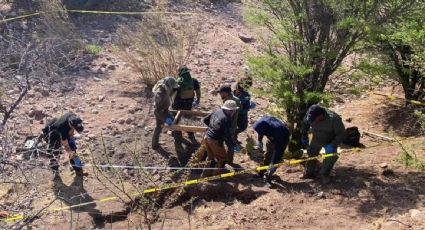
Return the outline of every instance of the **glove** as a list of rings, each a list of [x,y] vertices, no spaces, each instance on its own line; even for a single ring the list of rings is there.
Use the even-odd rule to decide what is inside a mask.
[[[172,125],[173,121],[174,121],[173,117],[169,116],[168,116],[165,121],[165,122],[168,126]]]
[[[194,107],[192,108],[199,109],[200,105],[200,102],[198,101],[194,101],[192,105]]]
[[[250,104],[250,109],[255,109],[256,107],[256,103],[251,101]]]
[[[309,143],[308,139],[304,138],[302,138],[301,141],[301,145],[305,148],[309,147]]]
[[[257,145],[260,150],[263,150],[264,146],[263,142],[262,141],[258,141],[258,144]]]
[[[336,153],[336,151],[335,147],[331,144],[326,144],[324,148],[325,148],[325,153],[327,154]]]
[[[239,145],[235,145],[237,146],[234,146],[233,150],[235,150],[233,151],[237,153],[241,151],[241,147]]]
[[[80,168],[82,167],[82,163],[79,157],[78,156],[74,157],[71,161],[71,166],[74,167]]]

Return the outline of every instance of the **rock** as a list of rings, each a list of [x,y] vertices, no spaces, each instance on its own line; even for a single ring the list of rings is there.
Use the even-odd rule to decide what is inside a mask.
[[[101,96],[99,96],[98,99],[99,102],[103,102],[105,98],[105,96],[103,95]]]
[[[128,117],[125,122],[127,123],[125,124],[132,124],[130,123],[134,122],[135,118],[133,117]]]
[[[35,120],[42,120],[45,116],[44,112],[42,111],[44,110],[38,107],[33,107],[28,114],[29,117],[34,117]]]
[[[387,163],[382,163],[381,162],[380,167],[385,169],[386,167],[387,169],[388,165]]]
[[[44,89],[40,91],[41,95],[44,97],[48,97],[50,94],[48,90],[44,90]]]
[[[99,68],[97,72],[102,74],[106,72],[106,68],[102,67],[100,68]]]
[[[325,195],[323,191],[319,192],[319,194],[318,192],[317,197],[321,199],[325,198]]]
[[[95,79],[93,80],[98,82],[103,80],[101,79],[96,77],[92,78]]]
[[[334,100],[339,103],[345,103],[345,100],[341,97],[335,97]]]
[[[412,218],[416,218],[420,216],[425,215],[425,213],[422,213],[420,210],[416,209],[412,209],[410,210],[409,211],[409,212]]]
[[[116,68],[116,66],[114,65],[110,65],[106,68],[109,70],[115,70]]]
[[[97,109],[93,109],[91,112],[94,114],[98,114],[99,113]]]
[[[112,36],[113,35],[109,34],[108,35],[102,38],[100,38],[100,42],[101,41],[105,43],[110,43],[112,40]]]
[[[247,35],[241,34],[238,35],[241,40],[246,43],[250,43],[254,41],[255,39],[252,37]]]
[[[77,114],[78,113],[84,113],[85,112],[83,108],[79,107],[76,109]]]
[[[382,173],[383,176],[387,177],[394,176],[394,171],[390,169],[385,169]]]
[[[122,125],[126,123],[126,120],[124,118],[120,118],[118,121],[118,123]]]

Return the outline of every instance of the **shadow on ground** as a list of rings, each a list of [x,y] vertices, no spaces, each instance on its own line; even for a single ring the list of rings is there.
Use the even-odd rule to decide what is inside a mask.
[[[382,119],[384,124],[385,129],[395,133],[397,135],[403,137],[409,137],[418,135],[418,130],[420,130],[420,124],[417,117],[414,115],[415,107],[411,106],[400,106],[389,104],[386,108],[381,114],[377,114],[377,119]]]

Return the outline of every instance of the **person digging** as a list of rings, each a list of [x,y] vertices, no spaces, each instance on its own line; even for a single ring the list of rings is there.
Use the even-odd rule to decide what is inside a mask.
[[[267,165],[271,167],[265,172],[263,171],[258,172],[258,176],[262,178],[268,187],[273,187],[272,176],[275,172],[277,168],[272,166],[281,162],[286,148],[289,142],[290,132],[286,125],[281,121],[274,117],[268,116],[264,116],[258,120],[254,123],[253,128],[258,134],[258,149],[263,150],[264,146],[263,141],[264,136],[268,137],[267,138],[266,149],[264,157],[264,165]]]
[[[240,108],[242,108],[239,98],[233,95],[230,85],[224,85],[220,87],[219,92],[220,96],[223,101],[224,105],[227,101],[234,101],[236,105],[238,108],[233,114],[231,117],[230,131],[234,142],[236,141],[236,135],[238,119],[238,116]],[[238,152],[240,151],[240,146],[236,144],[235,146],[237,147],[233,148],[228,148],[228,159],[227,161],[231,164],[233,164],[234,155],[235,149],[237,153]]]
[[[156,121],[156,126],[152,138],[152,149],[157,150],[160,148],[159,144],[159,140],[163,125],[166,124],[171,126],[174,120],[172,115],[169,110],[172,100],[173,94],[178,90],[179,86],[175,78],[171,77],[167,77],[158,81],[153,88],[152,91],[154,94],[154,113]],[[175,141],[175,150],[181,152],[185,151],[183,147],[181,142]]]
[[[301,132],[302,136],[301,142],[304,148],[307,149],[307,153],[309,157],[315,157],[319,155],[323,146],[325,149],[325,153],[328,154],[337,153],[338,146],[345,140],[346,134],[346,130],[341,118],[337,113],[317,105],[312,105],[308,110],[304,118]],[[328,157],[323,160],[323,164],[320,170],[319,174],[322,184],[327,184],[331,181],[330,174],[334,165],[338,159],[338,156],[331,156],[333,157]],[[301,178],[304,179],[313,179],[316,175],[317,160],[305,162],[305,172]],[[309,144],[308,131],[311,130],[313,137]]]
[[[210,163],[209,167],[214,167],[222,169],[225,165],[229,158],[228,153],[224,145],[225,142],[227,149],[233,149],[237,146],[232,136],[231,130],[232,118],[233,116],[239,108],[236,103],[232,100],[227,100],[221,108],[203,119],[203,121],[208,127],[206,135],[206,146],[208,159]],[[210,170],[205,170],[202,175],[204,176],[210,176],[214,173]],[[218,170],[217,169],[216,174],[218,174],[222,171]]]
[[[61,148],[64,147],[65,152],[69,154],[70,163],[77,176],[82,176],[87,174],[83,172],[83,164],[80,159],[76,153],[76,144],[74,138],[75,132],[81,133],[84,129],[82,119],[75,114],[76,113],[68,112],[58,118],[54,118],[48,122],[48,123],[42,130],[43,134],[42,135],[48,146],[47,149],[47,153],[51,156],[49,166],[56,175],[59,170],[59,162],[60,156],[62,152]]]
[[[173,110],[192,110],[192,108],[199,108],[201,96],[200,85],[198,80],[192,77],[189,70],[186,66],[183,66],[178,69],[178,75],[177,82],[179,87],[172,106]],[[178,146],[182,146],[183,137],[181,131],[173,131],[173,136],[176,142],[178,142]],[[196,142],[195,136],[193,132],[188,132],[188,135],[192,142]]]

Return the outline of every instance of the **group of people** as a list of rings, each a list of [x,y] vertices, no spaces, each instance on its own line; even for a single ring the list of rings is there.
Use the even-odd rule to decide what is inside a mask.
[[[205,137],[206,150],[210,167],[223,168],[227,164],[234,166],[233,160],[235,152],[242,150],[237,136],[248,128],[248,112],[257,106],[251,100],[251,96],[248,91],[252,84],[252,78],[246,77],[233,85],[222,85],[218,91],[223,103],[221,107],[202,120],[208,127]],[[167,77],[157,82],[153,88],[156,125],[152,138],[152,149],[156,150],[160,149],[159,140],[163,125],[173,125],[174,118],[170,110],[191,110],[200,106],[201,98],[200,82],[192,77],[188,68],[184,66],[179,68],[177,77]],[[309,157],[318,156],[324,147],[326,153],[336,153],[339,145],[345,140],[346,130],[340,116],[334,112],[319,105],[312,105],[307,111],[303,119],[301,132],[302,136],[301,143]],[[70,164],[78,175],[83,174],[82,162],[76,153],[77,148],[74,137],[75,132],[80,132],[84,130],[82,119],[73,113],[67,113],[62,116],[51,120],[43,130],[42,138],[48,143],[48,152],[51,156],[50,163],[51,169],[57,172],[59,167],[59,159],[62,145],[70,156]],[[263,116],[254,123],[252,127],[257,134],[257,148],[261,150],[265,148],[264,165],[271,165],[267,171],[258,172],[258,176],[262,178],[268,186],[272,186],[272,176],[277,169],[272,166],[282,161],[284,152],[288,145],[291,135],[290,131],[285,123],[275,117],[269,116]],[[317,161],[308,161],[305,165],[305,171],[301,178],[308,179],[318,176],[324,184],[330,183],[330,173],[338,157],[332,156],[325,159],[319,171],[317,165]],[[186,153],[188,151],[182,146],[183,134],[179,131],[173,131],[176,152]],[[195,140],[194,133],[188,133],[190,139]],[[311,142],[308,134],[311,130],[312,135]],[[208,177],[211,173],[203,173]]]
[[[222,85],[218,92],[223,102],[221,108],[215,111],[202,120],[208,127],[206,133],[205,142],[210,167],[223,168],[227,164],[233,166],[234,153],[242,150],[237,136],[248,128],[248,112],[257,106],[251,101],[251,97],[248,91],[252,84],[252,79],[247,77],[233,85]],[[159,137],[164,124],[171,125],[174,119],[168,108],[176,110],[190,110],[195,106],[200,106],[200,86],[198,81],[191,77],[188,67],[181,67],[178,71],[179,75],[176,79],[172,77],[167,77],[159,81],[154,87],[156,127],[152,140],[152,149],[159,149]],[[345,138],[345,127],[339,115],[332,111],[317,105],[312,105],[307,111],[303,120],[301,132],[302,136],[301,141],[303,148],[307,150],[307,155],[311,157],[319,155],[323,147],[326,153],[336,153],[338,147]],[[257,146],[262,151],[265,146],[264,164],[272,166],[266,172],[259,172],[258,176],[262,178],[268,186],[272,186],[272,176],[276,170],[273,166],[282,161],[284,152],[288,145],[291,135],[290,131],[285,123],[272,116],[263,116],[254,123],[253,128],[258,135]],[[318,172],[317,161],[307,161],[305,167],[305,171],[301,178],[308,179],[318,176],[324,184],[330,183],[330,173],[338,157],[333,156],[325,158],[322,166]],[[182,145],[182,132],[173,132],[176,151],[186,152]],[[310,128],[313,136],[310,142],[308,135]],[[208,171],[204,176],[209,176],[212,171]],[[264,137],[268,139],[264,146]],[[188,137],[194,138],[191,132]]]

